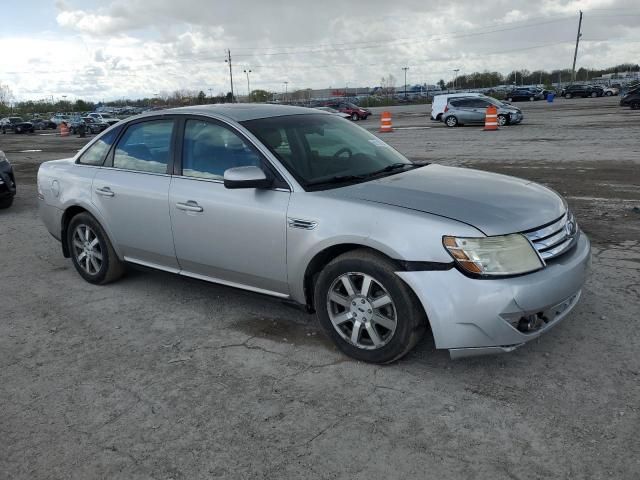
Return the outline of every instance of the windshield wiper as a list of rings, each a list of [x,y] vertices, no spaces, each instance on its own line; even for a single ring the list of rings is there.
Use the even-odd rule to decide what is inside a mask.
[[[324,179],[312,181],[306,183],[307,186],[311,186],[329,184],[336,184],[360,180],[366,178],[366,176],[360,175],[339,175],[341,176],[336,176]]]
[[[369,177],[384,173],[391,172],[396,170],[407,167],[414,168],[420,166],[412,163],[408,163],[398,162],[389,165],[381,169],[369,173],[365,176]]]

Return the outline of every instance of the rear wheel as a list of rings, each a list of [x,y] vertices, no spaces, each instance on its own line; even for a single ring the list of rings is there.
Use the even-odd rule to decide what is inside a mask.
[[[445,120],[445,124],[449,127],[455,127],[458,125],[458,121],[456,117],[452,115],[450,116],[448,116]]]
[[[124,266],[117,256],[106,234],[103,229],[93,216],[85,212],[73,217],[67,230],[67,244],[74,265],[79,274],[87,281],[94,284],[105,284],[120,278],[124,272]]]
[[[354,121],[358,121],[360,117],[359,116],[357,113],[352,113],[351,116],[351,120]]]
[[[315,306],[320,324],[325,332],[345,354],[362,361],[377,363],[389,363],[403,356],[411,350],[426,330],[426,319],[420,303],[411,290],[395,273],[397,266],[381,255],[367,250],[354,250],[338,257],[329,263],[320,274],[316,283],[314,293]]]
[[[612,92],[611,91],[607,91],[606,93],[605,91],[605,96],[612,96]]]

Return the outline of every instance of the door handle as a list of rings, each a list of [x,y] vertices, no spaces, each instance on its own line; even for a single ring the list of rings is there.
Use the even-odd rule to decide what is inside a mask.
[[[103,196],[112,197],[115,195],[111,190],[109,187],[100,187],[102,188],[97,188],[95,189],[96,193]]]
[[[190,201],[183,203],[180,202],[176,203],[176,207],[181,210],[185,211],[196,212],[203,212],[203,207],[199,206],[196,201]]]

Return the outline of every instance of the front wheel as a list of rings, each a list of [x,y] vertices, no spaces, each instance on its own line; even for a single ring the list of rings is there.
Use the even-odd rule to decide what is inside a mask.
[[[592,98],[596,98],[598,96],[597,92],[592,92],[591,95]]]
[[[117,256],[104,230],[91,214],[84,212],[73,217],[67,229],[67,244],[74,266],[78,272],[87,282],[95,284],[106,284],[122,276],[124,272],[124,266]]]
[[[506,115],[498,115],[498,125],[500,126],[504,126],[508,124],[509,122],[509,120]]]
[[[445,119],[445,124],[449,127],[455,127],[458,125],[458,121],[456,117],[454,116],[450,116]]]
[[[357,113],[353,113],[352,115],[351,113],[351,120],[354,121],[358,121],[359,119],[359,115]]]
[[[400,358],[412,349],[425,332],[427,323],[424,312],[414,293],[395,273],[399,267],[381,255],[371,251],[358,249],[341,255],[329,263],[319,275],[314,290],[314,301],[320,325],[341,351],[356,359],[373,363],[388,363]]]

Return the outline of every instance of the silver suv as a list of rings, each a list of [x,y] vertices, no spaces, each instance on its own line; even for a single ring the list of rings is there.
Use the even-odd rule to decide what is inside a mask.
[[[473,97],[453,98],[449,100],[441,119],[449,127],[454,127],[467,124],[483,124],[485,121],[486,110],[491,104],[497,108],[498,120],[499,126],[522,123],[523,115],[520,109],[510,104],[488,97],[482,97]]]
[[[316,312],[324,332],[348,355],[368,362],[390,362],[406,354],[429,329],[438,348],[448,349],[453,357],[510,351],[541,334],[564,318],[579,300],[590,257],[590,245],[561,196],[541,185],[502,175],[436,165],[417,166],[381,140],[349,121],[312,109],[272,105],[225,105],[181,108],[141,115],[117,124],[93,140],[73,158],[43,163],[37,176],[41,218],[83,278],[101,285],[121,277],[128,262],[287,299]]]

